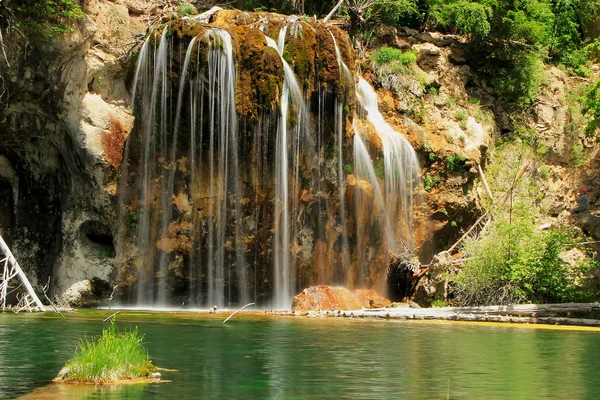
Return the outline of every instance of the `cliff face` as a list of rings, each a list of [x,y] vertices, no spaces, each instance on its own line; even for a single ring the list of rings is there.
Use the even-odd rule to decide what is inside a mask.
[[[282,284],[293,294],[312,284],[341,284],[385,290],[387,259],[382,214],[378,214],[375,183],[361,176],[355,165],[352,121],[356,110],[355,81],[344,78],[335,43],[349,69],[355,71],[354,53],[344,32],[301,17],[288,25],[291,33],[281,55],[268,44],[265,34],[275,41],[287,20],[283,16],[225,11],[213,15],[210,24],[175,18],[170,9],[141,1],[87,1],[88,18],[51,48],[34,50],[15,35],[4,37],[11,67],[1,66],[6,89],[0,127],[0,201],[8,206],[0,210],[0,227],[33,280],[41,283],[52,277],[52,290],[58,295],[78,281],[91,280],[93,293],[102,298],[118,282],[123,301],[157,303],[224,301],[224,305],[253,300],[268,304]],[[494,104],[491,90],[466,64],[461,37],[381,29],[379,43],[416,51],[417,63],[399,77],[390,77],[364,61],[360,68],[378,89],[379,109],[395,130],[403,134],[417,151],[423,184],[415,183],[414,226],[411,241],[424,262],[448,246],[476,219],[485,196],[476,165],[485,170],[492,136],[514,129],[507,111]],[[596,200],[594,169],[584,167],[596,160],[594,144],[582,135],[569,91],[577,81],[552,68],[547,87],[526,121],[546,155],[546,168],[538,160],[530,172],[534,180],[542,167],[548,214],[557,218],[569,205],[569,188],[590,185],[592,201]],[[212,49],[222,53],[224,39],[207,39],[207,31],[229,33],[236,67],[235,113],[216,122],[194,118],[195,113],[224,112],[225,100],[211,107],[209,90],[224,96],[226,90],[206,84],[210,71]],[[297,161],[283,164],[277,158],[285,147],[276,141],[281,128],[285,60],[295,75],[305,98],[291,101],[287,115],[291,138],[287,150],[299,154]],[[382,143],[367,122],[363,137],[378,180],[383,158]],[[149,23],[154,27],[145,88],[140,82],[143,35]],[[164,80],[156,80],[159,47],[164,26],[167,65]],[[235,136],[218,136],[226,119],[239,118]],[[165,83],[165,110],[158,110],[159,98],[153,100],[153,86]],[[180,81],[186,73],[190,81],[179,96]],[[407,219],[399,214],[391,225],[404,226]],[[576,168],[571,162],[583,152],[586,156]],[[186,71],[184,67],[187,50],[194,54]],[[398,242],[409,242],[397,229]],[[277,282],[290,271],[291,280]],[[291,229],[282,237],[283,225]],[[224,140],[236,140],[228,148]]]

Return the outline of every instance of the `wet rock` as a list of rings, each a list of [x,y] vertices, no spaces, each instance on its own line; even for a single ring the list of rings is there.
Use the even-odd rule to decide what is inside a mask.
[[[92,287],[90,280],[83,280],[72,285],[62,294],[61,301],[66,304],[73,307],[79,307],[83,306],[91,295]]]
[[[377,308],[391,306],[391,302],[383,297],[373,290],[362,289],[358,289],[354,292],[348,289],[322,285],[306,288],[298,295],[294,297],[292,304],[292,310],[295,312],[305,312],[310,317],[316,311],[335,310],[353,310],[365,308]]]

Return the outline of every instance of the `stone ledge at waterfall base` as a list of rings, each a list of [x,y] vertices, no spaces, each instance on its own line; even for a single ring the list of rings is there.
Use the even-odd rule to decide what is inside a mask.
[[[375,318],[384,319],[413,320],[431,320],[506,323],[529,324],[566,325],[586,327],[600,327],[600,303],[567,303],[563,304],[516,305],[506,306],[421,308],[419,309],[405,307],[370,309],[323,311],[310,311],[303,315],[309,317]]]
[[[375,290],[357,289],[353,291],[345,288],[320,285],[318,286],[312,286],[304,290],[292,299],[292,311],[301,313],[313,311],[340,310],[348,310],[368,308],[375,308],[390,307],[393,302],[381,296]]]

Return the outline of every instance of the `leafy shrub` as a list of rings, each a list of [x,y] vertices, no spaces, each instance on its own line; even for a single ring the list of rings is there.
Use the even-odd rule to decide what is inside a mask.
[[[433,188],[436,187],[441,183],[441,179],[437,176],[433,176],[428,173],[427,173],[423,179],[424,187],[425,191],[429,191]]]
[[[4,3],[5,8],[0,11],[0,14],[4,14],[7,10],[11,18],[5,18],[11,22],[13,14],[15,18],[15,26],[28,35],[36,35],[36,40],[45,38],[44,36],[51,37],[71,31],[70,25],[76,21],[86,17],[79,5],[71,0],[5,0]]]
[[[471,38],[483,38],[487,37],[491,29],[489,19],[493,10],[488,6],[475,2],[460,0],[455,2],[447,2],[433,6],[431,13],[435,22],[444,29],[454,28],[460,33],[466,35]]]
[[[596,132],[600,126],[600,95],[599,91],[600,87],[600,80],[591,86],[586,95],[582,100],[583,104],[582,113],[583,115],[587,115],[590,119],[586,126],[585,131],[588,136],[592,136],[596,134]]]
[[[351,174],[352,172],[352,166],[348,164],[345,164],[343,168],[344,170],[347,174]]]
[[[466,167],[466,159],[463,157],[459,155],[455,154],[456,155],[449,156],[446,160],[446,164],[448,168],[452,171],[457,171],[455,172],[464,171]]]
[[[575,266],[569,266],[560,257],[561,252],[577,241],[577,232],[564,228],[558,228],[547,231],[538,230],[530,217],[529,208],[523,207],[520,211],[512,215],[512,224],[506,216],[492,224],[485,237],[476,242],[466,243],[465,249],[469,256],[469,260],[463,269],[451,279],[456,302],[461,305],[508,304],[528,302],[543,303],[595,300],[597,293],[597,284],[589,272],[598,266],[590,259]]]

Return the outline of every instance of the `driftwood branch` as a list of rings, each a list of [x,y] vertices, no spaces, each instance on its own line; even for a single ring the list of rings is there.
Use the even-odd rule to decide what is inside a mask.
[[[102,321],[101,320],[101,324],[103,324],[107,321],[114,317],[120,313],[120,311],[118,311],[113,314],[109,316]]]
[[[484,187],[486,193],[492,202],[493,204],[495,201],[495,199],[491,191],[489,186],[482,169],[480,164],[477,164],[478,171]]]
[[[327,16],[324,18],[323,22],[326,23],[335,15],[341,6],[343,4],[344,0],[340,0]]]
[[[48,287],[49,289],[50,280],[51,278],[49,277],[47,282],[46,284],[42,289],[43,292],[48,301],[55,311],[57,313],[63,318],[61,319],[65,319],[64,315],[61,313],[54,303],[50,298],[47,293]]]
[[[114,285],[110,296],[108,300],[109,302],[109,306],[106,314],[110,313],[113,297],[115,292],[119,285],[117,284],[118,285]]]
[[[254,303],[248,303],[238,310],[234,312],[226,319],[221,323],[224,324],[237,313],[247,307],[256,304]]]

